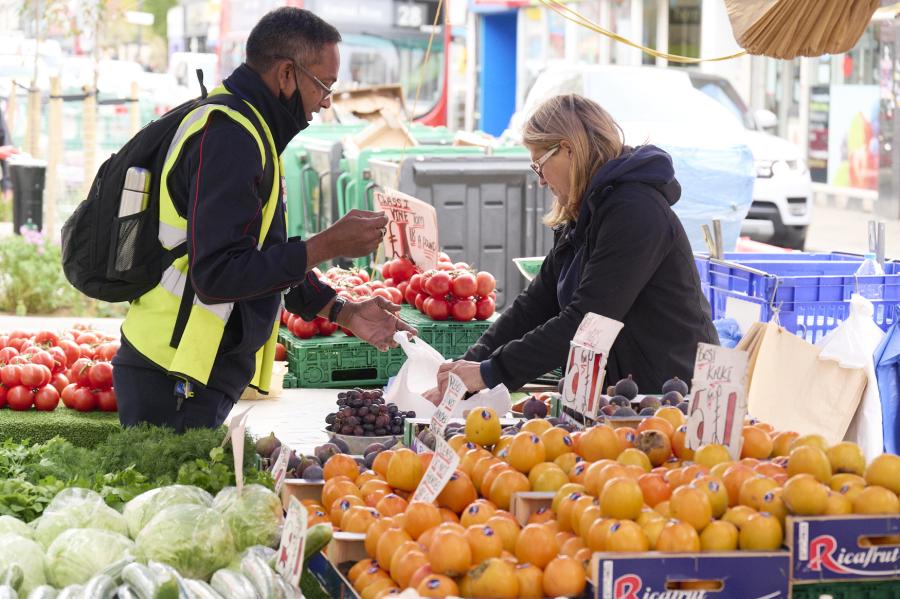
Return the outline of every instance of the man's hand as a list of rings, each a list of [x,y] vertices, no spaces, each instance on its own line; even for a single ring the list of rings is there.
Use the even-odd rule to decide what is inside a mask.
[[[380,351],[386,351],[390,348],[398,347],[392,336],[398,331],[404,331],[413,336],[417,334],[416,330],[395,315],[401,307],[381,297],[377,296],[360,302],[347,302],[341,310],[337,318],[338,324],[352,331],[354,335],[376,347]]]
[[[432,403],[438,405],[441,401],[446,391],[449,380],[449,374],[454,374],[460,378],[468,391],[472,393],[480,391],[487,387],[481,376],[480,369],[480,362],[459,360],[457,361],[448,363],[441,365],[438,371],[438,386],[426,392],[423,396]]]
[[[10,156],[18,153],[18,149],[13,146],[9,145],[0,146],[0,160],[6,160]]]
[[[324,231],[310,238],[307,242],[307,262],[309,271],[316,265],[330,260],[337,257],[353,258],[367,256],[374,252],[383,239],[388,220],[385,213],[353,209]]]

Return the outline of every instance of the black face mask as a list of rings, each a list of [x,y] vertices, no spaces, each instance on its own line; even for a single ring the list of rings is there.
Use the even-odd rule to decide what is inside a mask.
[[[285,96],[283,92],[279,92],[279,101],[292,116],[296,122],[300,130],[304,129],[309,125],[299,89],[299,82],[297,78],[297,68],[295,64],[294,69],[294,76],[296,88],[294,93],[289,98]]]

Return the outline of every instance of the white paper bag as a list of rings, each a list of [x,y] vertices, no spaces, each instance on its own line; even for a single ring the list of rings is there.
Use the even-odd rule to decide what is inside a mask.
[[[439,352],[419,338],[408,339],[405,332],[397,332],[394,338],[408,357],[384,396],[385,403],[395,403],[401,411],[415,411],[418,418],[430,418],[437,408],[422,395],[437,386],[437,374],[441,365],[447,362]],[[502,384],[489,390],[483,390],[467,400],[458,402],[451,414],[451,418],[464,418],[473,408],[490,407],[501,417],[508,413],[510,406],[510,395],[508,389]]]

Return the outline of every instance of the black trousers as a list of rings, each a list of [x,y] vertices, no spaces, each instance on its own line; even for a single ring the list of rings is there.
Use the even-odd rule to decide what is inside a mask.
[[[192,386],[193,397],[180,398],[175,386],[180,382],[160,370],[119,363],[114,358],[114,385],[116,393],[120,423],[124,427],[146,423],[174,428],[178,433],[190,428],[214,428],[222,425],[235,404],[236,400],[219,391],[204,387]]]

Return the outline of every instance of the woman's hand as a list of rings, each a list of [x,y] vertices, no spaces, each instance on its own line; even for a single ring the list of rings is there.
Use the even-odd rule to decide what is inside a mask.
[[[454,374],[460,378],[468,391],[474,393],[486,388],[486,385],[481,376],[480,369],[481,362],[459,360],[454,362],[443,364],[439,369],[437,378],[439,386],[426,392],[423,396],[433,404],[439,405],[446,391],[450,373]]]

